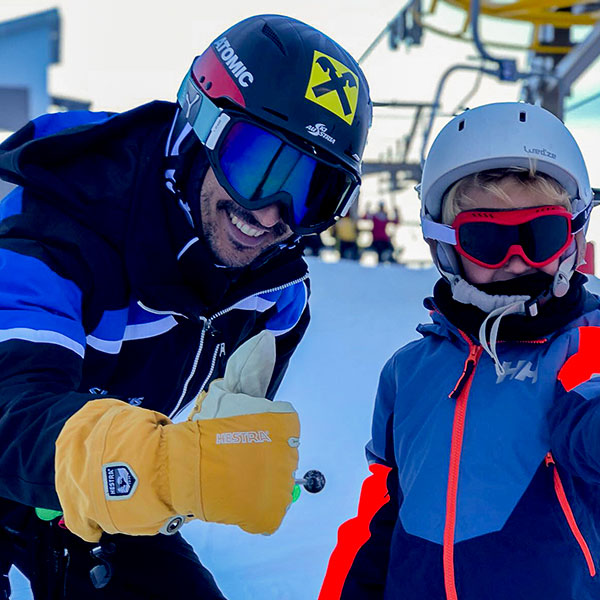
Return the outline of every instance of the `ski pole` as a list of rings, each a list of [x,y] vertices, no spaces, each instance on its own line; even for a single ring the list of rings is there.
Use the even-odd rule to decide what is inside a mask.
[[[293,503],[297,500],[300,494],[300,485],[302,485],[306,491],[314,494],[319,492],[324,488],[326,481],[325,476],[320,471],[312,469],[306,472],[302,478],[296,478],[293,493]]]

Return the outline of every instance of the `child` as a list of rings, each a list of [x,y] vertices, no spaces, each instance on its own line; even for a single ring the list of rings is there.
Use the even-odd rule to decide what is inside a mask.
[[[586,229],[593,197],[581,151],[562,122],[544,109],[523,103],[496,103],[473,109],[453,119],[438,135],[427,158],[420,187],[423,232],[442,277],[425,303],[434,322],[417,328],[423,337],[398,350],[382,370],[367,453],[373,474],[364,484],[358,517],[340,527],[338,545],[331,558],[320,599],[479,600],[588,600],[600,598],[600,423],[600,343],[600,300],[584,289],[585,276],[574,271],[584,255]]]

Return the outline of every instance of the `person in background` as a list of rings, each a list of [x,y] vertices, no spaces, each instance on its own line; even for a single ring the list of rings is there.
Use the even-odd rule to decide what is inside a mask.
[[[298,457],[299,421],[291,404],[273,400],[292,355],[308,325],[309,276],[299,243],[303,235],[320,233],[346,212],[359,194],[361,159],[372,114],[368,85],[358,65],[341,46],[313,27],[283,15],[258,15],[231,26],[195,58],[174,102],[152,102],[121,114],[79,112],[41,116],[0,145],[0,176],[18,186],[0,205],[0,598],[9,597],[7,570],[14,564],[29,578],[36,600],[224,598],[217,584],[178,530],[191,519],[237,525],[249,533],[273,534],[290,506]]]
[[[378,254],[378,261],[380,264],[393,262],[394,248],[389,231],[388,224],[399,224],[399,219],[398,215],[395,211],[392,217],[388,216],[384,203],[380,201],[377,211],[373,212],[368,212],[364,217],[372,222],[372,249]]]
[[[586,277],[575,270],[585,254],[585,238],[593,197],[584,158],[565,124],[543,108],[519,102],[486,104],[455,117],[440,131],[427,157],[420,186],[422,229],[441,277],[425,304],[433,322],[417,328],[423,337],[399,349],[382,369],[367,454],[372,475],[364,483],[358,517],[340,527],[338,546],[332,554],[320,598],[414,600],[597,599],[600,595],[600,535],[597,524],[600,520],[600,379],[600,298],[585,290]]]
[[[341,259],[357,260],[359,257],[357,241],[358,235],[358,229],[355,219],[348,215],[346,215],[337,221],[334,225],[334,233]]]

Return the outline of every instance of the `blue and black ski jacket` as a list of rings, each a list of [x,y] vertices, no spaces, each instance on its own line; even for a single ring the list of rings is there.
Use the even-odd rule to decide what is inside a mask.
[[[46,115],[29,124],[0,145],[0,177],[19,185],[0,202],[0,496],[23,505],[60,509],[54,486],[54,443],[66,420],[90,400],[107,395],[180,419],[186,406],[214,379],[223,375],[226,358],[245,340],[267,328],[277,336],[277,364],[267,396],[272,398],[309,321],[307,268],[299,249],[286,249],[255,268],[234,270],[217,268],[202,240],[182,252],[195,231],[164,185],[164,149],[176,107],[171,103],[155,102],[123,114],[73,113]],[[193,168],[208,164],[199,153]],[[196,188],[188,201],[199,201]]]
[[[338,545],[332,555],[320,599],[451,600],[590,600],[600,598],[600,414],[600,300],[582,287],[583,276],[576,275],[574,285],[579,295],[574,312],[564,314],[563,324],[542,336],[523,337],[499,343],[497,349],[505,373],[498,375],[491,357],[483,351],[475,337],[462,331],[445,316],[431,299],[426,302],[434,322],[417,328],[423,337],[398,350],[382,369],[373,417],[372,438],[366,449],[372,474],[364,483],[358,516],[340,527]]]

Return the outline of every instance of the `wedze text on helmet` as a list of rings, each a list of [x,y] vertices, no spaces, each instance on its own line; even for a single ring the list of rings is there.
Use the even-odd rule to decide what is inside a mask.
[[[222,37],[215,42],[214,46],[224,62],[232,73],[237,79],[242,87],[246,87],[255,80],[252,73],[248,71],[244,63],[240,60],[226,37]]]
[[[548,151],[544,148],[540,149],[536,148],[528,148],[524,145],[523,147],[525,151],[526,152],[530,154],[534,154],[548,157],[552,159],[556,159],[556,154]]]

